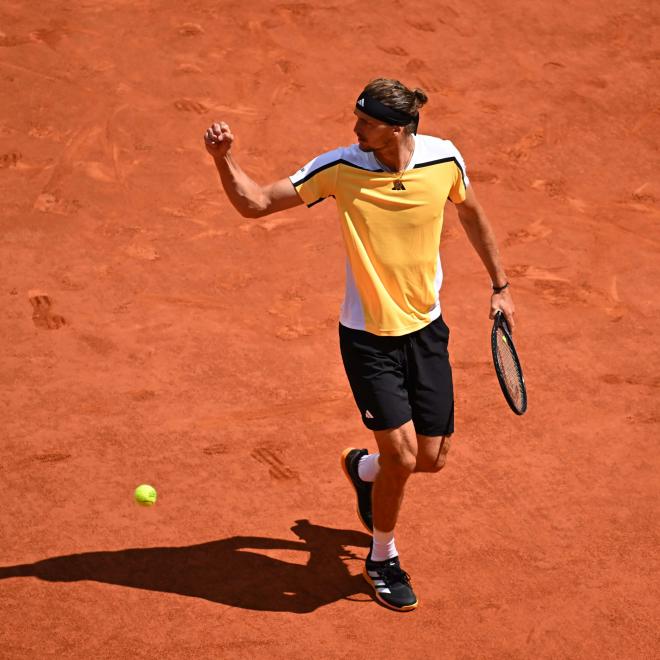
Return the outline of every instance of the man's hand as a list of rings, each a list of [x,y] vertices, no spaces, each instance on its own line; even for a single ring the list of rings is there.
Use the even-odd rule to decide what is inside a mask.
[[[510,330],[512,334],[515,326],[515,307],[508,287],[499,293],[493,293],[491,299],[491,306],[489,318],[494,319],[496,312],[501,311],[504,315]]]
[[[225,122],[214,123],[206,131],[204,137],[205,145],[208,152],[215,159],[224,157],[228,153],[231,148],[234,138],[230,128]]]

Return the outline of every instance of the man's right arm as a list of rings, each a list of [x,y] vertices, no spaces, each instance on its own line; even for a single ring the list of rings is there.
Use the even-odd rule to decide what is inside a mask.
[[[213,158],[224,189],[231,203],[243,217],[256,218],[297,206],[303,203],[290,180],[285,178],[265,186],[261,186],[253,180],[241,169],[232,156],[231,149],[234,138],[228,125],[223,122],[212,124],[206,132],[204,138],[207,151]]]

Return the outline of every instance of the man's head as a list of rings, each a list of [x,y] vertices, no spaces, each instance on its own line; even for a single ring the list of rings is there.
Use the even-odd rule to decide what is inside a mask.
[[[427,95],[420,89],[411,90],[397,80],[380,78],[371,81],[360,94],[356,103],[355,112],[357,119],[354,130],[358,138],[359,147],[364,151],[372,151],[383,148],[416,132],[419,119],[419,110],[427,101]]]

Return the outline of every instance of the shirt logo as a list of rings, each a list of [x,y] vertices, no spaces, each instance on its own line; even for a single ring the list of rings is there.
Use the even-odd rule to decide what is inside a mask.
[[[392,190],[406,190],[406,189],[401,180],[396,180],[394,183]]]

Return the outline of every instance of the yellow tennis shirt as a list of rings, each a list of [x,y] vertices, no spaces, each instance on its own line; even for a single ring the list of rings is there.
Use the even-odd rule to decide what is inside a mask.
[[[412,159],[402,177],[403,189],[395,189],[396,174],[385,171],[372,153],[362,151],[357,144],[332,150],[314,159],[289,178],[301,198],[309,207],[329,197],[335,198],[347,253],[345,295],[340,314],[340,323],[347,327],[385,336],[404,335],[420,329],[439,317],[441,312],[439,294],[443,277],[439,250],[445,202],[449,197],[455,204],[463,201],[469,184],[463,159],[452,142],[427,135],[416,135]]]

